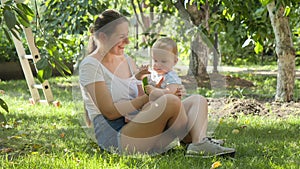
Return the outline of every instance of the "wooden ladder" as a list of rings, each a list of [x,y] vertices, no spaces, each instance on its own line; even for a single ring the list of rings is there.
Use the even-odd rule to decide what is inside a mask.
[[[39,52],[35,44],[34,37],[32,31],[33,30],[29,27],[27,28],[23,27],[23,30],[26,38],[27,44],[30,50],[31,55],[27,55],[25,51],[24,47],[21,41],[21,37],[17,33],[18,38],[13,35],[12,36],[12,37],[20,62],[26,81],[32,97],[29,102],[33,104],[39,103],[54,104],[52,105],[59,106],[59,102],[55,101],[54,100],[50,85],[47,79],[42,84],[36,84],[35,81],[30,65],[29,60],[33,60],[33,63],[36,70],[37,71],[36,63],[41,59]],[[42,90],[45,98],[45,100],[41,100],[39,92],[39,90]]]

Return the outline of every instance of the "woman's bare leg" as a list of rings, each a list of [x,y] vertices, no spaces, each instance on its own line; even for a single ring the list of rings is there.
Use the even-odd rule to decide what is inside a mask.
[[[147,152],[155,147],[159,143],[162,145],[168,144],[166,143],[171,141],[165,138],[169,138],[171,132],[174,136],[178,136],[186,134],[186,128],[188,119],[183,107],[179,98],[173,95],[168,94],[163,96],[152,102],[150,106],[141,111],[132,121],[123,127],[120,138],[122,149],[126,149],[130,153],[136,151],[143,152]]]
[[[190,132],[189,133],[183,140],[184,142],[188,143],[192,142],[195,143],[199,143],[206,135],[207,128],[208,122],[208,107],[207,100],[203,96],[197,95],[192,95],[184,100],[183,103],[186,112],[188,117],[188,128]]]

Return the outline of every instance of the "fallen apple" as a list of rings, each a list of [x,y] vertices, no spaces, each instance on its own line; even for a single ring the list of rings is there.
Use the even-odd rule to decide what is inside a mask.
[[[232,134],[238,134],[239,132],[239,130],[237,129],[233,129],[232,132]]]

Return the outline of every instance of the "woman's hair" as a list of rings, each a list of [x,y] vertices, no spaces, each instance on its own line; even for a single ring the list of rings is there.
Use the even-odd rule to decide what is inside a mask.
[[[155,43],[154,43],[152,48],[155,49],[153,48],[162,49],[171,50],[173,54],[177,57],[178,55],[178,48],[176,43],[173,39],[166,37],[158,39]]]
[[[97,39],[98,36],[100,32],[102,32],[109,36],[115,31],[116,25],[120,24],[124,22],[129,22],[126,18],[117,11],[112,9],[107,9],[98,16],[95,21],[93,25],[93,26],[90,27],[90,31],[91,35],[89,38],[88,47],[88,54],[90,54],[96,50],[97,48],[97,46],[95,42],[95,38]],[[86,123],[88,127],[91,127],[92,123],[91,119],[89,118],[88,113],[86,109],[86,107],[84,104],[84,108]]]
[[[99,15],[96,19],[94,23],[90,28],[90,30],[91,36],[89,37],[88,48],[88,54],[89,54],[96,50],[97,46],[95,42],[94,38],[97,38],[100,32],[102,32],[109,36],[115,31],[116,25],[117,25],[124,22],[128,22],[128,20],[121,14],[117,11],[112,9],[107,9]]]

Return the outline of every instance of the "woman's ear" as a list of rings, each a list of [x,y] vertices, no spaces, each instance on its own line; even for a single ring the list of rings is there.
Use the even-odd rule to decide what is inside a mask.
[[[178,57],[175,57],[174,61],[174,65],[176,65],[178,61]]]
[[[107,40],[107,37],[105,33],[101,32],[100,32],[98,36],[99,36],[98,38],[101,42],[105,42],[103,41]]]

